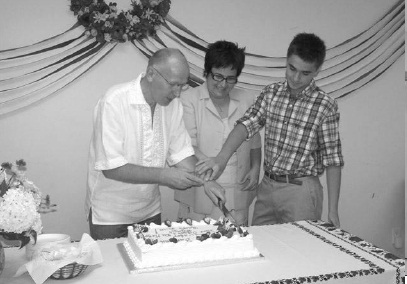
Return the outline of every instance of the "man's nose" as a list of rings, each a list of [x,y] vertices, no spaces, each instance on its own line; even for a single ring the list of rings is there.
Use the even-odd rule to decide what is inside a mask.
[[[177,98],[179,98],[182,90],[181,91],[181,86],[176,88],[173,90],[174,97],[175,96]]]
[[[296,72],[294,76],[294,80],[297,82],[299,82],[301,78],[301,76],[299,72]]]

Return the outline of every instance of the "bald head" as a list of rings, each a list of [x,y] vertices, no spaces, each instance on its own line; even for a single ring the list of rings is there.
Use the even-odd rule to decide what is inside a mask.
[[[188,69],[188,73],[189,71],[189,66],[187,61],[185,57],[180,50],[173,48],[164,48],[157,51],[153,54],[149,60],[148,65],[148,67],[152,67],[159,68],[162,70],[166,69],[171,72],[172,67],[175,67],[183,69]]]
[[[190,73],[189,72],[189,65],[184,55],[178,49],[170,48],[165,48],[157,51],[149,59],[145,77],[141,79],[142,90],[147,102],[150,103],[157,103],[164,106],[169,104],[174,98],[178,97],[188,82]]]

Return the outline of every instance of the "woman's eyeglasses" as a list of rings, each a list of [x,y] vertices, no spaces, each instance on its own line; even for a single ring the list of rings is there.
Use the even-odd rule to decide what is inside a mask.
[[[218,82],[221,82],[225,80],[228,84],[236,84],[238,80],[237,77],[232,76],[228,77],[224,77],[223,75],[216,73],[214,73],[210,72],[212,79]]]

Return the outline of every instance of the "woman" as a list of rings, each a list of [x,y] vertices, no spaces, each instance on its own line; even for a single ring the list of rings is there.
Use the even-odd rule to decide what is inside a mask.
[[[200,86],[181,94],[181,99],[184,109],[183,119],[192,141],[196,155],[199,160],[216,156],[220,150],[229,133],[233,128],[235,121],[240,118],[254,101],[254,96],[234,88],[244,66],[245,57],[244,48],[239,48],[236,44],[226,41],[218,41],[209,45],[205,56],[204,75],[207,81]],[[244,142],[229,161],[225,170],[217,181],[226,191],[226,206],[238,224],[248,225],[248,209],[254,197],[259,177],[261,157],[261,137],[257,135],[250,140]],[[223,215],[219,208],[211,202],[204,192],[202,187],[175,192],[175,199],[180,202],[179,218],[188,218],[200,220],[207,216],[216,219]]]

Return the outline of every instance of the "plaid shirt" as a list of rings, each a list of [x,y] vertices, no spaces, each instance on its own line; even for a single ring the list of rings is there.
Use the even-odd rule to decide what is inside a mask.
[[[280,175],[291,174],[300,176],[305,175],[322,175],[326,166],[344,166],[339,133],[339,115],[337,102],[316,86],[313,79],[310,84],[295,100],[291,100],[286,81],[268,85],[261,92],[256,101],[236,123],[242,123],[246,128],[249,134],[248,139],[265,126],[264,152],[265,150],[264,170]]]

